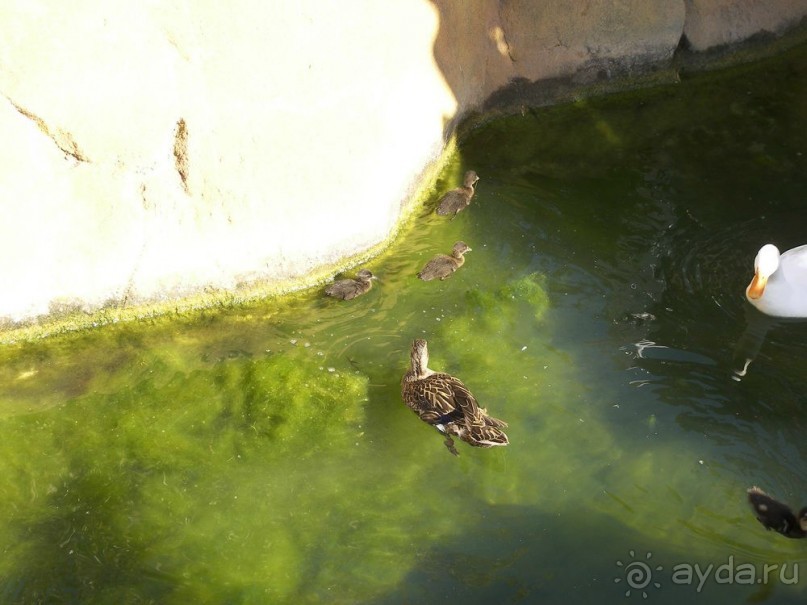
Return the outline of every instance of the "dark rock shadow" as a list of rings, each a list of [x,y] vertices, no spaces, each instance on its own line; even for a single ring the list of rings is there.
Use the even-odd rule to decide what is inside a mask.
[[[620,524],[611,517],[578,509],[553,515],[538,513],[532,507],[511,505],[493,506],[469,502],[469,512],[481,518],[478,527],[419,554],[419,563],[392,592],[373,601],[374,605],[415,604],[449,602],[466,604],[543,603],[597,604],[647,601],[655,604],[708,603],[766,602],[772,604],[801,603],[798,592],[773,580],[752,585],[718,584],[711,577],[704,582],[699,593],[697,577],[687,584],[682,577],[673,582],[673,568],[681,564],[722,565],[733,555],[737,564],[748,561],[761,569],[762,565],[749,560],[746,553],[727,551],[720,561],[693,561],[687,553],[650,539],[644,534]],[[627,573],[637,569],[651,571],[645,586],[629,586]],[[749,511],[748,532],[757,529]]]
[[[596,40],[580,52],[589,57],[560,77],[544,77],[534,80],[524,75],[538,69],[544,59],[536,54],[547,50],[533,39],[541,34],[522,24],[534,18],[545,13],[520,3],[491,0],[475,3],[472,10],[467,5],[449,0],[430,0],[439,13],[439,28],[433,47],[435,61],[459,105],[455,115],[446,120],[444,135],[448,139],[462,123],[461,137],[466,131],[465,122],[472,128],[483,116],[523,112],[527,107],[537,107],[617,90],[676,80],[678,75],[670,69],[675,43],[665,52],[648,45],[644,51],[631,50],[623,57],[611,57],[598,54]],[[588,9],[573,4],[566,8],[558,8],[557,13],[547,12],[560,20],[556,29],[561,30],[569,25],[565,20],[575,10],[587,13]],[[556,32],[556,46],[565,47],[561,39],[562,33]],[[593,23],[587,22],[580,27],[590,27]],[[595,39],[601,32],[595,32],[591,34]],[[661,37],[667,32],[659,31]]]
[[[131,479],[112,482],[104,475],[76,465],[70,475],[70,480],[49,496],[49,508],[55,513],[45,519],[21,523],[17,526],[18,538],[15,548],[22,546],[24,552],[17,555],[22,564],[14,571],[7,573],[0,584],[0,603],[36,603],[159,602],[167,598],[183,580],[154,569],[149,560],[152,544],[160,539],[157,535],[139,540],[133,538],[130,525],[136,522],[120,513],[130,505]]]

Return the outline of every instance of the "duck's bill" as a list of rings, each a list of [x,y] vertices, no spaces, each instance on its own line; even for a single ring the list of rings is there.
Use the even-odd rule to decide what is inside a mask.
[[[747,294],[749,298],[754,299],[759,299],[762,295],[765,289],[767,282],[767,277],[763,276],[756,272],[755,275],[747,289]]]

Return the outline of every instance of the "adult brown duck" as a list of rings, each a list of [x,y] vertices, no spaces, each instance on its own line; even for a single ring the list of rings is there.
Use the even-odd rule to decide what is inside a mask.
[[[457,213],[463,210],[470,204],[475,192],[475,185],[479,178],[474,170],[470,170],[465,173],[463,181],[463,186],[456,188],[444,194],[439,201],[438,207],[436,211],[438,215],[452,215],[452,220]]]
[[[417,275],[421,280],[428,281],[438,278],[443,281],[465,263],[464,254],[472,250],[468,245],[461,241],[459,241],[454,244],[451,255],[440,254],[430,260]]]
[[[364,269],[357,273],[356,279],[344,279],[337,281],[330,285],[325,289],[325,294],[337,298],[344,300],[350,300],[368,292],[372,286],[372,280],[377,278],[368,270]]]
[[[789,538],[807,538],[807,507],[803,507],[796,516],[787,504],[784,504],[771,497],[758,487],[754,486],[747,491],[748,499],[757,519],[766,529],[775,531]]]
[[[459,455],[450,436],[455,436],[472,446],[486,448],[496,446],[505,446],[509,444],[508,436],[500,429],[507,427],[507,423],[488,415],[486,410],[480,407],[476,399],[466,386],[457,378],[446,373],[436,372],[428,368],[429,355],[427,341],[423,339],[416,339],[412,344],[409,370],[404,374],[401,384],[403,402],[425,422],[433,426],[446,436],[445,445],[453,455]]]

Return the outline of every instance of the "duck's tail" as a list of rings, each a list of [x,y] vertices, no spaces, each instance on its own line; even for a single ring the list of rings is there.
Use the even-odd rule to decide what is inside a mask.
[[[486,426],[491,427],[500,428],[504,428],[508,427],[508,423],[504,421],[488,415],[486,408],[479,408],[483,419]]]
[[[486,425],[482,427],[473,427],[468,431],[466,441],[471,445],[477,447],[487,447],[504,446],[509,445],[509,440],[506,434],[498,427]]]
[[[509,426],[507,422],[490,416],[485,416],[485,422],[486,426],[498,428],[505,428]]]

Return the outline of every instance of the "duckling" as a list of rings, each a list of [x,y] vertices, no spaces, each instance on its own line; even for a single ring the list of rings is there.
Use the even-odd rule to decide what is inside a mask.
[[[344,300],[350,300],[367,292],[371,289],[372,285],[371,280],[378,279],[368,270],[365,269],[358,271],[356,279],[345,279],[337,281],[330,285],[325,290],[325,294],[337,298]]]
[[[505,446],[509,444],[508,436],[500,429],[508,426],[506,422],[489,416],[484,408],[480,408],[474,396],[459,379],[446,373],[435,372],[427,367],[429,359],[427,341],[423,339],[416,339],[412,344],[409,370],[404,374],[401,384],[403,402],[418,415],[420,419],[435,427],[446,436],[445,445],[453,455],[459,455],[451,438],[452,435],[475,447]]]
[[[456,214],[466,208],[470,203],[474,195],[475,191],[474,187],[479,178],[474,170],[469,170],[464,174],[463,186],[454,189],[444,194],[439,201],[439,205],[436,211],[438,215],[447,215],[452,214],[452,221]]]
[[[438,278],[443,281],[464,264],[465,260],[463,255],[472,250],[468,245],[461,241],[454,243],[451,256],[442,254],[436,256],[429,261],[418,274],[417,277],[424,281],[429,281]]]
[[[754,511],[758,521],[769,530],[773,530],[789,538],[802,538],[807,537],[807,507],[803,507],[796,516],[787,505],[776,500],[759,488],[755,486],[747,490],[749,503]]]

